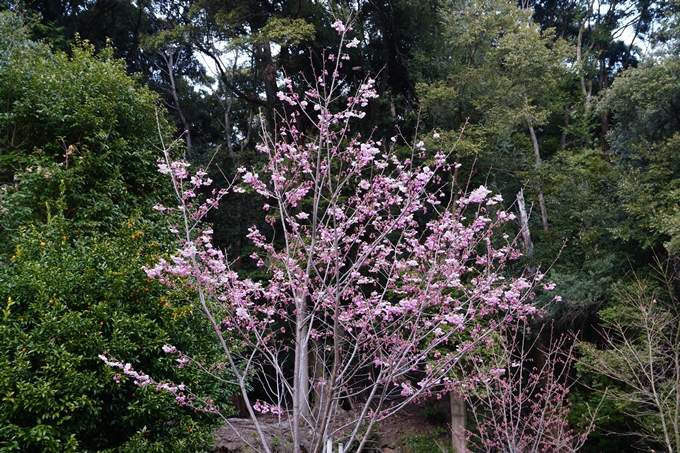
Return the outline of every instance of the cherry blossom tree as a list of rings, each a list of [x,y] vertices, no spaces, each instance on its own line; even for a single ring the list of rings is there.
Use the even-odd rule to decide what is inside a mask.
[[[568,417],[570,410],[567,398],[574,381],[568,376],[574,361],[573,348],[564,336],[555,339],[551,334],[551,342],[539,355],[544,360],[534,361],[535,349],[542,347],[542,342],[538,341],[541,333],[532,334],[527,321],[521,320],[514,324],[508,325],[488,349],[466,363],[466,371],[474,377],[465,384],[469,411],[474,422],[475,429],[467,432],[475,451],[493,453],[497,452],[518,453],[563,452],[576,452],[583,446],[589,434],[594,428],[599,406],[591,411],[578,432],[570,427]]]
[[[466,378],[452,378],[454,368],[481,342],[493,342],[491,334],[507,323],[536,312],[530,302],[535,282],[543,276],[511,278],[502,275],[507,262],[520,256],[511,238],[502,234],[503,226],[515,217],[499,207],[502,199],[484,187],[460,194],[450,180],[449,150],[429,151],[421,140],[408,144],[401,136],[384,143],[353,132],[352,127],[364,118],[364,108],[377,96],[370,78],[352,91],[339,75],[349,58],[344,49],[358,45],[349,24],[337,20],[333,25],[342,40],[337,54],[325,54],[325,68],[299,93],[288,78],[278,96],[283,105],[272,126],[263,128],[259,149],[268,159],[261,171],[239,169],[240,180],[200,203],[198,189],[211,183],[203,170],[190,176],[187,163],[173,160],[168,149],[160,161],[160,171],[172,178],[179,206],[173,208],[157,205],[157,210],[178,213],[183,220],[172,228],[180,237],[181,245],[170,261],[162,260],[146,273],[174,287],[190,288],[223,348],[225,366],[238,384],[259,437],[257,450],[272,452],[256,413],[271,411],[286,419],[295,453],[303,450],[319,453],[328,439],[333,439],[358,452],[364,448],[375,425],[417,399],[457,389]],[[251,256],[268,276],[263,282],[240,277],[223,251],[211,246],[212,229],[201,221],[227,191],[245,191],[244,186],[264,197],[270,231],[252,227],[248,236],[259,251]],[[215,405],[187,397],[186,387],[154,382],[160,389],[171,390],[182,404],[207,404],[206,410],[217,410]],[[270,399],[251,403],[248,397],[248,381],[259,378]],[[314,126],[311,133],[297,129],[303,119]],[[169,345],[165,350],[178,355],[183,365],[191,361]],[[109,363],[126,371],[121,362],[105,357]],[[220,370],[205,370],[218,376]]]

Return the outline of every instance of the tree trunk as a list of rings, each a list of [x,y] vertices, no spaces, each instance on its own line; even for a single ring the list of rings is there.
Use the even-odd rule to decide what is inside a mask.
[[[293,450],[294,453],[301,453],[303,447],[300,442],[302,438],[300,429],[309,418],[309,406],[307,402],[308,398],[309,384],[309,361],[307,340],[308,336],[308,326],[305,320],[306,317],[305,300],[296,302],[298,313],[295,334],[295,352],[293,386],[293,414],[292,418]]]
[[[381,66],[378,73],[380,77],[376,90],[379,98],[381,98],[387,89],[390,70],[389,64],[390,64],[391,45],[390,41],[393,37],[394,23],[394,14],[391,3],[389,3],[389,17],[375,2],[370,2],[376,11],[380,26],[382,47],[381,56]],[[368,115],[368,124],[376,124],[377,118],[379,111],[379,102],[374,101],[370,103]]]
[[[590,114],[592,91],[592,75],[586,83],[582,50],[583,42],[583,37],[586,25],[593,11],[594,0],[591,0],[589,4],[588,10],[580,25],[577,39],[576,52],[576,63],[578,67],[581,90],[584,97],[584,117],[586,121]]]
[[[533,251],[533,244],[528,223],[528,215],[526,210],[525,201],[523,194],[523,189],[521,189],[517,195],[517,201],[519,216],[520,235],[522,240],[522,251],[525,256],[530,256]]]
[[[306,325],[302,331],[301,338],[302,342],[300,351],[301,355],[300,359],[299,372],[297,380],[299,387],[299,400],[301,421],[303,425],[306,425],[305,421],[309,421],[311,415],[310,402],[310,349],[307,341],[309,329]]]
[[[271,114],[276,104],[277,100],[276,96],[277,88],[276,80],[277,74],[272,55],[270,42],[266,41],[261,48],[262,66],[262,75],[264,84],[265,92],[267,99],[267,104]]]
[[[325,382],[323,357],[322,353],[319,349],[319,346],[316,342],[312,347],[308,347],[310,378],[312,386],[309,398],[309,403],[310,407],[313,411],[314,418],[318,420],[322,416],[324,393],[323,383]]]
[[[230,157],[234,157],[233,143],[231,139],[231,129],[230,114],[232,106],[233,100],[233,96],[230,94],[226,101],[226,105],[223,106],[224,110],[224,130],[228,153]]]
[[[610,148],[607,139],[607,135],[609,128],[609,121],[608,112],[602,112],[601,122],[602,144],[603,155],[603,159],[607,162],[611,162],[610,153]]]
[[[601,131],[602,149],[603,153],[602,157],[606,162],[610,162],[609,147],[607,140],[607,135],[609,128],[609,118],[608,113],[605,109],[601,116]],[[600,92],[601,92],[608,88],[609,84],[607,72],[605,57],[601,58],[600,85]]]
[[[449,393],[450,400],[451,416],[452,446],[454,453],[464,453],[467,451],[466,446],[467,407],[465,398],[464,396],[453,391]]]
[[[527,122],[533,146],[535,159],[535,168],[537,172],[540,172],[540,168],[542,163],[539,146],[535,132],[531,121],[527,119]],[[547,210],[540,180],[540,173],[539,175],[539,181],[537,185],[538,197],[541,214],[542,223],[544,231],[548,232],[548,217]]]

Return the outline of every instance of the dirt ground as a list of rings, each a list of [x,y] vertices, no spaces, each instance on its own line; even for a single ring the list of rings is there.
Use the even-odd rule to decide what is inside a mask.
[[[381,444],[377,446],[383,451],[388,448],[404,447],[404,438],[410,436],[415,436],[419,435],[430,436],[437,432],[442,431],[440,437],[449,438],[450,434],[447,421],[450,417],[443,403],[435,406],[432,404],[425,405],[415,404],[408,406],[402,411],[390,418],[383,421],[375,432]],[[433,416],[426,416],[425,414],[434,412]],[[430,408],[430,410],[425,410],[425,408]],[[433,409],[437,409],[436,413]]]
[[[374,431],[376,441],[366,450],[375,452],[388,453],[412,453],[407,438],[415,436],[432,436],[438,433],[438,441],[443,444],[449,442],[450,435],[447,422],[449,415],[448,408],[443,401],[429,401],[423,404],[411,404],[402,411],[386,420],[382,421]],[[223,426],[216,433],[216,441],[215,445],[218,453],[248,453],[261,450],[257,433],[252,422],[248,419],[229,419],[230,426]],[[286,453],[291,450],[291,445],[287,445],[285,440],[290,432],[290,424],[276,416],[269,414],[259,416],[260,423],[269,441],[270,445],[274,444],[278,453]],[[303,438],[311,436],[309,432],[303,434]]]

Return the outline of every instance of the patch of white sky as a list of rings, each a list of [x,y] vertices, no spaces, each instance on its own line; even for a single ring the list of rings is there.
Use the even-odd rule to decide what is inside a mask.
[[[632,44],[639,52],[641,57],[651,54],[653,49],[650,42],[644,39],[640,34],[636,33],[636,28],[639,18],[639,14],[636,8],[636,2],[631,2],[627,4],[616,3],[616,7],[624,16],[624,20],[613,33],[614,38],[623,42],[628,46]],[[612,6],[607,2],[602,2],[597,0],[593,0],[593,10],[605,13]],[[653,23],[651,27],[658,25]]]
[[[227,71],[247,67],[250,63],[249,53],[246,49],[240,48],[236,48],[228,42],[224,41],[214,43],[214,55],[219,58],[221,67]],[[199,86],[193,87],[198,91],[203,91],[209,93],[214,92],[218,87],[218,81],[221,76],[218,66],[215,60],[201,52],[196,51],[194,55],[197,60],[206,70],[206,74],[210,77],[210,81],[206,80]],[[276,59],[280,52],[281,46],[275,43],[270,43],[273,58]]]
[[[194,55],[198,62],[206,69],[206,73],[210,78],[210,80],[205,80],[200,87],[195,87],[196,89],[206,91],[210,93],[214,92],[218,87],[218,81],[221,75],[215,60],[201,52],[197,51]],[[243,67],[248,63],[245,52],[241,52],[231,49],[229,51],[227,43],[220,43],[217,47],[217,56],[220,60],[222,67],[226,69]]]

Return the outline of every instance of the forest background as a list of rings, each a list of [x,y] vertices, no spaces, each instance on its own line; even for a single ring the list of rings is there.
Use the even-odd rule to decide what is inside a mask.
[[[171,192],[155,168],[162,141],[182,137],[184,157],[197,167],[207,166],[217,184],[236,173],[236,168],[263,165],[256,148],[261,124],[272,120],[285,74],[298,86],[315,77],[327,53],[337,50],[338,36],[331,24],[355,10],[354,31],[358,42],[340,76],[348,86],[373,76],[378,96],[370,105],[360,127],[376,141],[430,133],[426,146],[454,147],[455,179],[463,190],[486,184],[513,210],[521,192],[530,212],[528,234],[522,237],[523,258],[508,272],[547,267],[562,300],[554,304],[538,297],[534,303],[545,309],[542,343],[570,332],[580,343],[580,381],[569,393],[573,426],[608,390],[597,425],[582,451],[678,450],[680,442],[678,303],[675,277],[680,249],[680,79],[679,4],[674,1],[589,1],[419,0],[324,3],[309,1],[36,1],[22,5],[3,3],[0,27],[0,93],[3,99],[0,144],[0,301],[4,308],[0,336],[1,451],[202,451],[216,420],[175,405],[172,396],[117,383],[96,356],[103,352],[134,358],[135,365],[156,376],[194,382],[206,392],[228,399],[235,389],[206,379],[193,368],[177,369],[160,347],[169,342],[208,362],[216,352],[188,294],[170,292],[140,272],[173,246],[163,218],[151,208]],[[252,225],[266,226],[261,197],[231,194],[211,216],[215,245],[238,257],[235,266],[243,275],[259,276],[246,235]],[[630,337],[633,351],[659,346],[643,365],[662,364],[647,381],[622,365],[616,347]],[[650,325],[649,313],[669,321]],[[674,426],[663,428],[665,407]],[[669,443],[658,432],[674,432]],[[649,388],[664,401],[655,403]]]

